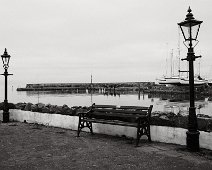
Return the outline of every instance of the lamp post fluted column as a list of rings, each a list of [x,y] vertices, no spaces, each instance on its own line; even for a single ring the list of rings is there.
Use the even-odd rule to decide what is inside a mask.
[[[189,49],[188,47],[187,59],[189,63],[189,80],[190,98],[190,103],[188,119],[188,131],[186,132],[187,136],[186,142],[187,144],[187,148],[192,151],[198,151],[199,149],[199,136],[200,132],[198,131],[198,127],[196,113],[195,102],[195,98],[194,81],[194,71],[193,62],[194,62],[196,57],[195,57],[192,46]]]
[[[8,106],[7,93],[7,80],[8,72],[6,68],[5,71],[3,75],[5,76],[5,97],[4,101],[3,114],[3,122],[5,123],[9,122],[9,110]]]

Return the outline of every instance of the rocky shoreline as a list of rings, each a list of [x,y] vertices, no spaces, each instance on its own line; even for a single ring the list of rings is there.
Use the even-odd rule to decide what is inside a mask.
[[[80,112],[86,112],[89,108],[90,107],[75,106],[71,107],[71,108],[66,105],[60,106],[48,104],[38,103],[39,104],[25,103],[19,103],[15,104],[9,103],[9,108],[12,109],[19,109],[25,111],[38,112],[42,113],[57,114],[73,116],[78,116],[79,111]],[[178,127],[187,129],[188,121],[188,113],[186,112],[176,114],[172,112],[167,112],[156,111],[152,112],[151,120],[151,124],[154,125],[161,126]],[[201,131],[212,132],[212,117],[207,115],[197,114],[198,128]],[[3,103],[0,103],[0,110],[4,109],[3,108]]]

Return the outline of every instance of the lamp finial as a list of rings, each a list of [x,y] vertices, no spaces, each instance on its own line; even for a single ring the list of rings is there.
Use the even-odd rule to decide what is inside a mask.
[[[194,15],[190,12],[192,11],[189,5],[189,8],[187,12],[189,13],[186,15],[186,19],[184,20],[191,20],[196,19],[192,16]]]
[[[7,49],[5,47],[4,55],[9,55],[7,53]]]
[[[192,11],[189,5],[188,11],[186,11],[190,13]]]

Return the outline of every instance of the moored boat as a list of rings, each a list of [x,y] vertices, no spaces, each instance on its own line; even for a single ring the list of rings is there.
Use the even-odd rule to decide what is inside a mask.
[[[204,79],[199,76],[195,76],[197,77],[194,77],[194,84],[195,86],[206,85],[208,84],[208,80]],[[180,83],[181,86],[188,86],[189,84],[189,78],[181,78]]]
[[[157,82],[160,84],[173,85],[180,85],[180,79],[181,81],[180,77],[175,76],[177,77],[172,76],[174,77],[165,77],[158,79],[157,78]]]

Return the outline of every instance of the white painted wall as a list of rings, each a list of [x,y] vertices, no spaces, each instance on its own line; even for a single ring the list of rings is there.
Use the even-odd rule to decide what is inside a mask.
[[[42,124],[47,126],[51,126],[64,128],[73,130],[77,130],[79,117],[75,116],[71,116],[56,114],[51,114],[34,112],[18,110],[14,109],[15,110],[10,110],[10,119],[15,121],[24,122],[24,120],[29,123],[35,123]],[[177,144],[182,145],[186,145],[186,133],[187,129],[171,127],[161,126],[151,126],[151,137],[153,141],[157,141],[160,142]],[[119,126],[115,125],[99,124],[95,124],[94,122],[93,127],[94,134],[95,133],[99,133],[104,134],[121,136],[124,135],[128,137],[131,137],[136,138],[136,128],[132,127]],[[200,137],[199,139],[200,143],[200,147],[212,150],[212,133],[211,133],[200,131]],[[0,120],[2,120],[2,111],[0,111]],[[84,131],[88,131],[90,130],[86,128],[82,130]]]

